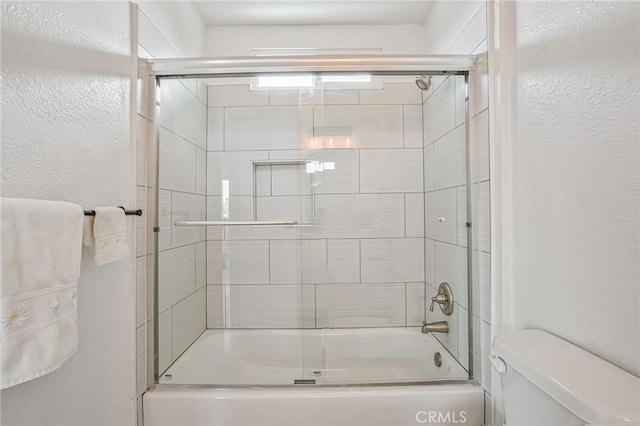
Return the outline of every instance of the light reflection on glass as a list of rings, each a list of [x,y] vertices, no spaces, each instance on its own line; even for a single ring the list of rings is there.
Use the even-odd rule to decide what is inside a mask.
[[[322,172],[328,170],[335,170],[335,162],[325,162],[315,161],[311,161],[307,163],[306,164],[306,173],[311,173]]]
[[[324,83],[367,83],[372,81],[372,78],[370,74],[360,74],[326,75],[326,74],[321,76],[321,81]]]
[[[338,135],[336,136],[318,136],[314,137],[308,140],[308,148],[313,150],[332,149],[338,149],[357,148],[357,144],[352,139],[350,136],[344,136]]]
[[[229,218],[229,180],[222,180],[222,219],[224,220],[228,220]]]
[[[278,88],[288,88],[309,87],[313,87],[315,83],[314,75],[277,75],[273,76],[269,75],[263,75],[258,77],[257,82],[257,87],[261,89]]]

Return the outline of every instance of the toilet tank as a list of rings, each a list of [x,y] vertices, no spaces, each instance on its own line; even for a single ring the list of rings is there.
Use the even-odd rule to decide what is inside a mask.
[[[624,424],[640,424],[640,379],[580,348],[541,330],[520,330],[507,332],[495,338],[492,348],[492,362],[500,374],[506,425],[552,425],[597,424],[617,425]]]

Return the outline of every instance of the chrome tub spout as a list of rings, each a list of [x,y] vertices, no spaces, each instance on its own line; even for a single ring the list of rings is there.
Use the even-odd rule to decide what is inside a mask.
[[[422,327],[422,333],[426,334],[429,333],[449,333],[449,327],[447,321],[440,321],[427,324],[425,320]]]

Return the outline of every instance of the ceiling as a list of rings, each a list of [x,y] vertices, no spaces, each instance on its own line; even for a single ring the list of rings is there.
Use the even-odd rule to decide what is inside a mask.
[[[424,24],[427,15],[433,3],[431,0],[413,1],[396,0],[386,1],[344,1],[336,0],[306,1],[302,0],[220,1],[215,0],[203,1],[194,0],[193,3],[203,18],[206,26],[261,25],[342,25],[351,24],[356,25],[379,24]]]

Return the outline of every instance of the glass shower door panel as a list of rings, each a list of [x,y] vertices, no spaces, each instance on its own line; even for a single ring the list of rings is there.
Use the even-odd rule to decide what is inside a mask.
[[[324,166],[317,176],[316,196],[317,216],[315,229],[307,231],[322,245],[322,253],[314,258],[314,263],[303,265],[304,281],[315,285],[315,314],[324,365],[323,373],[327,383],[366,383],[413,380],[417,374],[399,372],[408,362],[391,342],[406,340],[403,333],[395,333],[408,325],[420,325],[424,314],[424,268],[423,199],[422,94],[409,77],[380,76],[371,78],[370,84],[355,83],[336,90],[334,83],[324,90],[322,105],[316,105],[314,111],[314,142],[320,149],[315,154]],[[411,292],[407,300],[407,282]]]
[[[439,303],[434,303],[433,310],[426,309],[426,319],[427,323],[447,322],[450,332],[430,334],[454,357],[462,371],[460,375],[468,374],[470,358],[469,353],[469,314],[474,307],[469,305],[470,283],[469,253],[470,229],[467,225],[470,215],[467,208],[468,194],[467,158],[468,152],[466,131],[469,126],[467,112],[467,89],[464,75],[434,77],[432,85],[435,89],[423,104],[424,116],[425,160],[430,162],[432,171],[425,185],[425,239],[427,267],[426,272],[426,291],[427,309],[445,282],[452,291],[452,313],[442,309]]]
[[[199,350],[207,345],[201,337],[206,330],[207,318],[206,305],[207,297],[206,274],[206,229],[201,226],[176,226],[175,222],[191,222],[206,220],[206,168],[202,166],[206,161],[206,108],[184,80],[160,80],[160,91],[159,147],[158,182],[150,184],[158,191],[159,228],[157,249],[158,257],[156,326],[158,327],[157,344],[158,377],[160,383],[192,383],[198,380],[197,367],[191,361]],[[178,104],[182,108],[174,108]]]
[[[421,323],[431,315],[425,302],[436,279],[451,279],[462,300],[466,297],[465,226],[466,162],[464,96],[453,79],[441,78],[446,84],[438,88],[429,106],[429,118],[425,118],[422,92],[416,85],[413,76],[375,76],[369,86],[360,83],[352,89],[325,88],[314,106],[314,132],[308,156],[320,165],[315,171],[315,226],[303,229],[301,238],[309,240],[301,258],[303,286],[314,286],[315,331],[305,331],[305,361],[314,366],[320,364],[324,382],[333,384],[409,382],[467,377],[458,360],[467,357],[457,346],[465,331],[465,303],[456,306],[453,316],[447,318],[452,332],[444,337],[421,334]],[[425,240],[425,225],[430,226],[427,218],[440,203],[432,198],[436,184],[440,192],[435,197],[453,195],[453,210],[446,212],[447,227],[455,231],[455,240],[443,247],[435,234]],[[442,133],[436,128],[443,120],[452,126]],[[443,255],[436,266],[433,246]],[[437,351],[443,363],[437,368],[433,360]],[[434,133],[440,133],[432,140],[425,140]]]
[[[302,329],[311,326],[304,307],[311,302],[310,295],[301,284],[300,259],[302,225],[312,221],[312,187],[306,171],[307,163],[298,155],[312,126],[312,108],[288,104],[273,105],[280,91],[266,91],[250,86],[244,89],[260,105],[225,106],[224,157],[241,159],[227,164],[229,177],[234,175],[240,166],[245,167],[242,177],[248,177],[246,193],[234,192],[232,181],[230,185],[231,215],[234,199],[243,200],[245,204],[237,210],[245,215],[244,219],[260,225],[247,227],[229,227],[224,239],[254,245],[237,254],[247,260],[240,269],[246,272],[262,268],[261,276],[242,282],[230,282],[225,301],[227,329],[249,329],[253,332],[250,368],[254,376],[246,379],[246,384],[281,384],[291,385],[304,378]],[[264,380],[258,381],[259,370],[266,373]],[[274,102],[267,102],[273,96]],[[264,254],[259,253],[261,246]]]
[[[184,338],[179,319],[183,311],[160,311],[160,356],[173,362],[182,358],[189,366],[189,379],[182,373],[173,376],[172,383],[201,383],[219,385],[281,385],[297,383],[333,384],[410,382],[464,377],[468,361],[467,336],[467,275],[465,83],[456,76],[436,76],[426,96],[417,87],[412,76],[374,76],[369,83],[358,81],[335,83],[336,77],[318,75],[312,88],[260,89],[252,79],[221,79],[209,81],[207,113],[206,152],[195,152],[206,164],[206,190],[187,200],[183,189],[171,185],[191,183],[192,179],[178,179],[170,160],[180,153],[181,136],[161,126],[160,141],[160,198],[161,234],[159,265],[161,279],[160,298],[172,297],[180,301],[174,283],[184,275],[169,254],[182,254],[186,263],[204,259],[207,267],[196,269],[193,276],[206,277],[206,330],[183,354],[170,354],[162,344]],[[446,281],[454,291],[454,314],[442,315],[437,305],[432,313],[427,302],[436,294],[439,283]],[[216,223],[187,233],[174,225],[182,210],[188,211],[186,219]],[[449,334],[422,334],[422,321],[448,321]],[[182,253],[181,238],[193,238],[194,253]],[[177,80],[166,86],[181,92]],[[440,353],[441,366],[434,365],[435,353]]]

